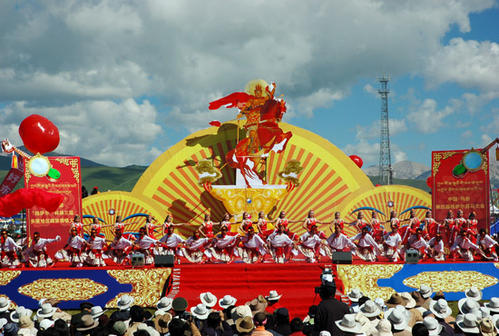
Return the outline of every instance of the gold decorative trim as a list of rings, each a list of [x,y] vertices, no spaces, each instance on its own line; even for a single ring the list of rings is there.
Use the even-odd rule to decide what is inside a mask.
[[[43,298],[48,299],[54,299],[66,301],[88,300],[107,291],[108,287],[104,285],[87,278],[73,279],[64,278],[62,279],[40,279],[26,285],[22,286],[18,289],[18,293],[25,295],[34,299],[39,300]]]
[[[72,170],[75,181],[79,182],[80,180],[80,176],[78,166],[78,159],[72,158],[74,159],[62,158],[56,158],[55,161],[56,161],[67,166],[71,166],[71,170]]]
[[[376,265],[337,265],[337,270],[338,276],[342,281],[345,288],[345,293],[350,292],[353,288],[357,288],[368,297],[374,298],[379,297],[386,300],[396,291],[389,287],[379,287],[377,284],[378,279],[382,279],[391,278],[396,273],[402,269],[404,265],[398,265],[378,264]]]
[[[141,306],[152,307],[160,300],[164,286],[168,278],[171,274],[171,268],[160,268],[158,269],[143,269],[121,270],[107,270],[108,274],[114,278],[120,283],[133,285],[132,291],[129,293],[123,293],[106,303],[106,307],[111,308],[117,308],[117,300],[122,296],[126,294],[134,298],[134,303]]]
[[[14,279],[18,277],[21,273],[21,271],[12,271],[8,270],[10,271],[1,271],[0,274],[0,285],[3,286],[7,285],[9,283]]]
[[[458,152],[445,152],[441,153],[435,153],[433,157],[432,170],[432,176],[436,176],[436,175],[438,172],[441,162],[441,160],[444,160],[456,154],[458,154]]]
[[[437,272],[422,272],[414,276],[412,276],[403,280],[404,285],[417,289],[423,284],[429,285],[435,290],[440,290],[444,292],[462,292],[464,288],[469,288],[472,286],[482,289],[496,285],[499,280],[492,276],[475,271],[439,271]]]

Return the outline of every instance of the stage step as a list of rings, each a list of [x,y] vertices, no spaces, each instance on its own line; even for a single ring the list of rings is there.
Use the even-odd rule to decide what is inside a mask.
[[[199,303],[199,294],[210,290],[218,299],[228,294],[238,298],[237,305],[247,302],[261,294],[265,296],[272,290],[276,290],[282,297],[278,304],[289,309],[291,317],[305,317],[310,305],[319,303],[320,298],[315,296],[314,288],[320,285],[320,275],[325,265],[321,264],[296,263],[282,264],[253,264],[235,263],[233,264],[209,264],[197,265],[189,264],[176,266],[180,271],[180,288],[177,296],[185,297],[191,307]]]

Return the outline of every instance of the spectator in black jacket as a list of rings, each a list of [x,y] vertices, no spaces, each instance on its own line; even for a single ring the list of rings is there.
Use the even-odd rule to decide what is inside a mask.
[[[314,335],[318,335],[323,330],[327,330],[333,335],[343,335],[343,332],[336,326],[335,321],[342,319],[344,315],[349,313],[349,308],[346,304],[335,299],[334,296],[337,287],[329,285],[322,285],[319,289],[319,295],[322,299],[317,308],[317,313],[314,322]]]

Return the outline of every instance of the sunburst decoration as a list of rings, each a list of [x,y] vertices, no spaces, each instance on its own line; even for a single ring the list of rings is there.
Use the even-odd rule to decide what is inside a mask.
[[[340,209],[342,215],[346,222],[352,222],[356,220],[357,216],[357,212],[351,213],[357,209],[367,207],[371,207],[379,210],[386,215],[378,214],[378,219],[383,222],[389,220],[390,211],[394,210],[399,214],[410,207],[418,205],[426,206],[431,208],[431,195],[419,189],[411,187],[398,185],[389,185],[387,186],[380,186],[370,190],[360,193],[351,196],[347,201],[343,203]],[[415,209],[415,213],[418,218],[423,219],[426,211],[425,209]],[[346,233],[351,236],[357,233],[353,226],[349,226],[345,228]],[[371,218],[371,210],[361,210],[366,220]],[[404,219],[409,217],[409,213],[407,212],[398,218]],[[386,223],[385,228],[389,229]]]
[[[223,167],[221,171],[223,175],[215,184],[220,185],[235,185],[235,170],[225,166],[225,155],[236,145],[237,125],[232,123],[226,123],[219,128],[211,128],[197,132],[174,146],[157,158],[144,173],[137,183],[132,192],[135,195],[139,194],[152,199],[159,203],[172,214],[176,222],[188,222],[193,224],[193,229],[202,223],[203,215],[209,213],[215,222],[221,219],[226,210],[222,202],[216,199],[198,184],[198,175],[194,166],[203,159],[211,159],[215,167]],[[296,188],[277,204],[270,215],[273,219],[280,210],[285,210],[291,220],[304,220],[309,209],[314,209],[317,217],[322,221],[331,220],[333,213],[352,192],[369,190],[374,188],[367,176],[353,163],[349,157],[331,143],[315,134],[281,122],[283,132],[292,131],[293,135],[285,151],[279,154],[272,153],[263,164],[266,168],[267,183],[272,185],[285,183],[277,176],[287,162],[294,159],[300,161],[304,169],[300,174],[300,186]],[[301,233],[301,223],[293,223],[290,228]]]

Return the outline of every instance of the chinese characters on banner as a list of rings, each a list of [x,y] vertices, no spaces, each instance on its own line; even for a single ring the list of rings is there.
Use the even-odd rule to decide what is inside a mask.
[[[31,175],[27,168],[25,172],[25,186],[31,188],[39,188],[51,192],[63,194],[64,198],[63,202],[55,212],[50,213],[43,209],[36,207],[27,210],[27,232],[31,242],[33,232],[39,231],[42,238],[54,238],[59,234],[61,237],[61,241],[48,245],[49,255],[53,255],[53,253],[65,245],[69,236],[69,232],[74,215],[81,215],[82,210],[81,191],[81,182],[80,157],[48,157],[52,167],[58,170],[61,174],[60,178],[54,182],[50,181],[47,177],[39,177]]]
[[[479,229],[484,227],[488,232],[489,224],[489,160],[488,151],[482,154],[482,164],[479,168],[472,170],[467,170],[463,164],[463,158],[470,150],[455,150],[453,151],[436,151],[432,152],[432,172],[433,178],[432,199],[433,215],[437,221],[441,221],[446,217],[448,210],[452,210],[455,216],[458,209],[463,210],[464,217],[468,218],[470,212],[474,210],[477,216]],[[475,152],[479,153],[480,149]],[[457,172],[458,176],[454,176]]]

